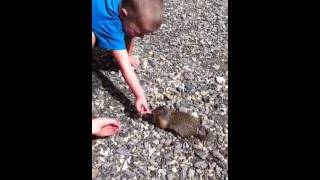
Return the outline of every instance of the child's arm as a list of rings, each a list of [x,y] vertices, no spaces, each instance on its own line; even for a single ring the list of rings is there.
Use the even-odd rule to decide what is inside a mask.
[[[139,113],[144,114],[149,113],[149,109],[146,100],[143,90],[141,87],[136,75],[132,67],[131,67],[128,54],[126,50],[115,50],[111,52],[113,56],[116,60],[120,67],[121,72],[126,82],[130,88],[134,95],[136,99],[135,105],[138,112]]]

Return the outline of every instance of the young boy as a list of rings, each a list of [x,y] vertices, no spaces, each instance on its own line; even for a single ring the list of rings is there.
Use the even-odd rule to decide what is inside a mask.
[[[122,74],[126,82],[135,96],[135,106],[138,113],[142,115],[150,113],[146,98],[135,73],[133,68],[137,68],[140,63],[138,59],[132,57],[132,52],[134,47],[134,43],[133,41],[135,37],[139,37],[143,38],[145,34],[153,32],[159,28],[162,22],[163,10],[163,0],[92,0],[92,47],[97,43],[102,48],[112,52],[111,54],[119,65]]]

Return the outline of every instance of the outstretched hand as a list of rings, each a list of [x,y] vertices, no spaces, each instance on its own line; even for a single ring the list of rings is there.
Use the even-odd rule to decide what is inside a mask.
[[[140,116],[144,115],[149,114],[151,113],[149,109],[149,107],[147,103],[146,98],[142,97],[140,98],[139,96],[136,100],[135,105],[137,112]]]

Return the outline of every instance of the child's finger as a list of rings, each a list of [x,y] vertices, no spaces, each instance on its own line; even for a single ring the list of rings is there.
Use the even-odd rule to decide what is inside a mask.
[[[104,127],[106,128],[102,128],[97,134],[98,136],[102,137],[114,135],[118,130],[118,128],[113,128],[115,127],[111,128],[113,127]]]
[[[142,107],[137,107],[136,109],[139,114],[142,110],[141,109],[141,108]]]
[[[118,120],[114,119],[108,119],[106,123],[106,125],[107,125],[118,126],[116,127],[120,126],[120,122]]]
[[[139,113],[142,115],[144,115],[148,113],[149,112],[145,110]]]
[[[117,120],[113,121],[115,122],[109,123],[116,126],[120,126],[120,122]]]
[[[144,104],[144,111],[149,112],[150,111],[148,105],[146,104]]]

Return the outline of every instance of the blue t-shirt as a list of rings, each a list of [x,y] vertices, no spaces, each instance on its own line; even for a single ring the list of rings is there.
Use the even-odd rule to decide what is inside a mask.
[[[125,34],[123,26],[119,16],[119,9],[121,0],[92,0],[92,30],[96,37],[97,42],[99,46],[107,50],[122,50],[126,49],[125,42]]]

